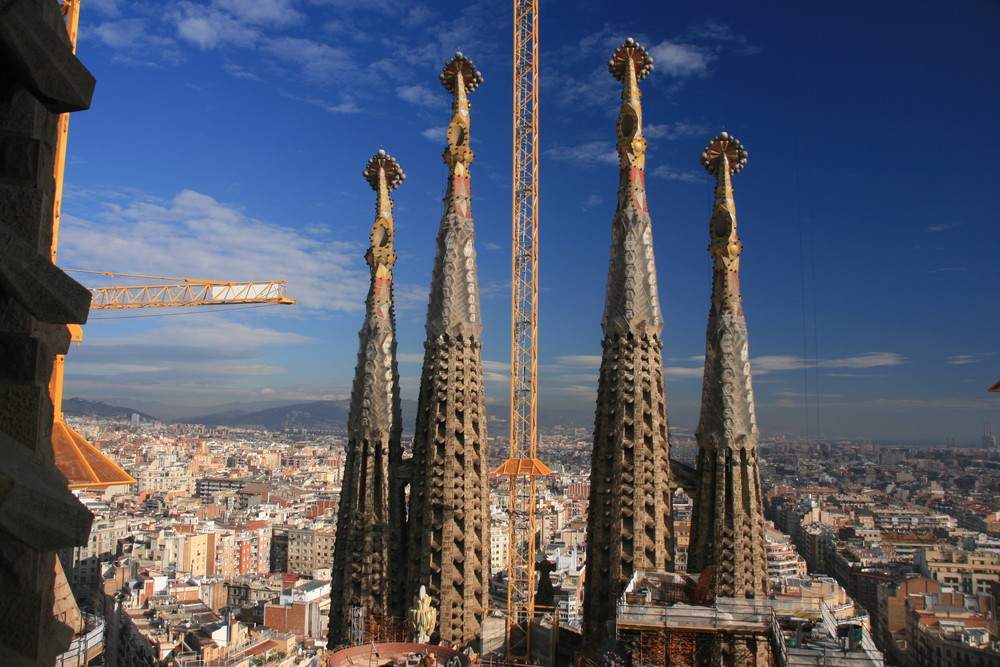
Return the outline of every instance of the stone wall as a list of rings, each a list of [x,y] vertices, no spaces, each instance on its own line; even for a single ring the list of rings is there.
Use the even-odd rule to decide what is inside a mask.
[[[53,410],[48,388],[55,354],[65,354],[70,340],[66,324],[86,322],[90,293],[52,264],[53,199],[55,195],[54,164],[58,114],[88,108],[95,81],[73,54],[58,4],[53,0],[0,0],[0,154],[0,410],[0,663],[7,665],[50,664],[69,644],[74,630],[53,615],[57,550],[86,544],[92,516],[68,490],[65,478],[55,469],[51,441]]]

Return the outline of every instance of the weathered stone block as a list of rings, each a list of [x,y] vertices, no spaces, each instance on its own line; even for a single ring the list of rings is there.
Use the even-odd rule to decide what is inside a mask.
[[[64,23],[58,13],[52,14],[51,7],[57,7],[56,3],[39,3],[32,0],[9,0],[0,5],[0,57],[16,80],[20,81],[51,113],[71,112],[89,108],[96,80],[71,52]]]
[[[48,257],[40,254],[16,235],[4,221],[0,221],[0,289],[13,296],[29,313],[42,322],[55,323],[85,323],[89,312],[91,292],[53,265]]]

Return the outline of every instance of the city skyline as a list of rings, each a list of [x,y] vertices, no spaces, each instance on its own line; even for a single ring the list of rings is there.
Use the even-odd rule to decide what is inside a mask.
[[[1000,406],[985,390],[1000,377],[995,331],[997,267],[988,239],[990,173],[974,158],[1000,145],[988,122],[998,97],[995,32],[1000,11],[984,3],[947,9],[945,15],[920,15],[895,2],[850,15],[845,8],[791,7],[768,16],[736,4],[706,9],[639,2],[628,17],[602,3],[551,2],[541,6],[540,408],[593,412],[600,352],[600,321],[617,178],[613,123],[621,102],[606,69],[607,54],[629,35],[649,48],[656,68],[643,86],[649,201],[658,253],[667,402],[672,428],[692,433],[699,405],[711,265],[705,254],[713,184],[697,163],[706,141],[724,128],[741,137],[751,156],[736,185],[743,244],[743,292],[760,429],[816,436],[977,440]],[[60,267],[215,280],[286,279],[295,307],[163,315],[163,311],[94,312],[66,366],[66,395],[93,399],[131,397],[188,405],[275,400],[291,402],[348,397],[368,277],[364,256],[372,210],[357,164],[382,147],[406,165],[408,184],[396,200],[396,296],[402,397],[416,398],[435,232],[447,171],[441,160],[450,99],[436,81],[440,65],[458,49],[474,59],[486,78],[473,99],[473,198],[484,324],[483,355],[490,415],[505,419],[509,347],[511,7],[473,1],[452,12],[434,3],[256,2],[183,3],[169,9],[97,0],[83,3],[78,54],[98,80],[92,109],[72,117],[59,260]],[[75,274],[88,287],[110,283]]]

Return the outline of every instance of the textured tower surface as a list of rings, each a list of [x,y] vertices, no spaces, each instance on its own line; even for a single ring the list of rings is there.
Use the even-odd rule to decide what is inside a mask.
[[[699,447],[697,464],[698,486],[693,510],[688,571],[697,574],[712,567],[709,592],[712,597],[765,599],[767,595],[766,544],[757,448],[759,435],[756,423],[748,351],[747,329],[742,308],[739,281],[739,257],[742,247],[738,236],[731,178],[746,162],[747,153],[736,139],[723,132],[710,143],[702,157],[706,169],[717,178],[714,207],[710,225],[711,244],[709,248],[713,261],[713,283],[708,327],[701,411],[696,437]]]
[[[366,318],[359,335],[360,343],[348,421],[348,446],[339,509],[331,589],[329,644],[331,648],[347,641],[350,628],[349,614],[353,606],[361,606],[371,615],[402,617],[402,584],[403,492],[399,477],[401,458],[401,416],[393,302],[392,269],[396,256],[393,248],[394,226],[391,193],[405,177],[397,162],[382,149],[369,162],[363,174],[377,194],[376,213],[366,257],[371,273],[371,284],[366,301]]]
[[[469,103],[466,95],[483,79],[470,61],[459,53],[446,64],[441,76],[443,86],[454,95],[452,119],[447,131],[448,144],[443,156],[449,170],[444,210],[437,239],[426,326],[426,338],[411,466],[407,553],[407,601],[413,598],[423,584],[439,610],[436,637],[455,646],[477,643],[485,610],[488,580],[489,536],[487,447],[480,335],[482,331],[470,191],[469,167],[474,157],[469,145]]]
[[[636,569],[673,570],[673,546],[668,431],[661,352],[662,317],[659,305],[650,216],[648,212],[644,179],[645,146],[638,82],[652,70],[652,60],[642,47],[630,38],[616,50],[608,68],[623,85],[622,106],[617,125],[620,178],[617,209],[613,224],[605,309],[602,326],[604,336],[596,410],[588,523],[587,571],[584,604],[584,631],[586,644],[593,649],[605,638],[607,622],[615,619],[617,599]]]

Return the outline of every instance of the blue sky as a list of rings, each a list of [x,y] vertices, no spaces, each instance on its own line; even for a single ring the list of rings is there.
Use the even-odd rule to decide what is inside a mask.
[[[1000,426],[1000,400],[985,389],[1000,379],[994,161],[1000,150],[996,119],[1000,90],[1000,5],[965,0],[920,12],[913,3],[686,3],[541,0],[540,409],[594,410],[610,229],[618,184],[613,132],[621,92],[605,65],[616,44],[632,35],[654,54],[656,71],[642,83],[649,195],[663,311],[668,410],[676,433],[691,433],[697,420],[711,273],[707,247],[713,183],[697,163],[706,141],[725,128],[750,151],[749,166],[734,179],[743,258],[742,281],[761,430],[820,437],[978,441],[985,418]],[[285,279],[297,306],[230,310],[95,312],[66,364],[67,396],[152,400],[182,405],[349,397],[369,272],[363,258],[374,213],[374,194],[360,174],[368,157],[382,147],[397,158],[409,177],[395,193],[397,319],[403,394],[416,398],[427,295],[446,172],[441,156],[450,108],[436,74],[456,49],[473,59],[486,80],[472,96],[473,209],[477,225],[489,410],[505,417],[509,338],[512,9],[508,3],[478,0],[463,3],[324,0],[216,0],[162,4],[83,0],[78,55],[98,80],[93,107],[72,117],[59,262],[62,267],[174,277],[232,280]],[[78,273],[93,288],[110,282]]]

